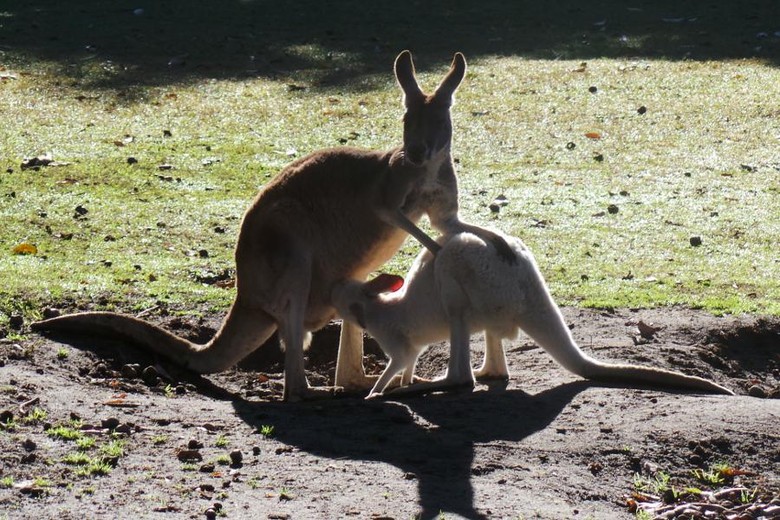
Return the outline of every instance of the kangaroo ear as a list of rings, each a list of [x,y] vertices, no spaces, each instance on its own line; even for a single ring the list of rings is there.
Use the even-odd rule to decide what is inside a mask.
[[[407,50],[403,50],[397,57],[394,66],[394,72],[398,83],[404,93],[404,105],[408,107],[410,103],[415,102],[425,97],[415,77],[415,70],[411,52]]]
[[[449,71],[435,91],[434,96],[440,102],[446,102],[451,104],[455,92],[465,76],[467,67],[465,58],[462,53],[458,52],[455,54]]]
[[[376,277],[363,285],[363,290],[364,294],[372,298],[376,297],[382,293],[398,291],[404,284],[404,280],[401,276],[382,273]]]

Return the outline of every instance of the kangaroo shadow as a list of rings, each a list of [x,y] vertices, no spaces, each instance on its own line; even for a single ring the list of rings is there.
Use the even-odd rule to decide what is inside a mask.
[[[270,422],[275,426],[275,438],[311,454],[327,458],[382,462],[393,465],[418,482],[420,518],[435,518],[443,511],[474,519],[486,518],[476,508],[471,481],[471,475],[481,469],[474,467],[476,444],[500,440],[518,442],[547,427],[579,392],[593,385],[584,381],[566,384],[532,395],[519,390],[501,391],[479,391],[469,394],[439,394],[396,401],[367,401],[356,399],[338,399],[324,403],[277,404],[234,399],[233,404],[238,416],[248,424],[257,428]]]

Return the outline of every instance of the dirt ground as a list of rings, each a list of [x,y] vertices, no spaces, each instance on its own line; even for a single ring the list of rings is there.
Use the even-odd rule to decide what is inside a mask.
[[[564,313],[582,347],[601,360],[620,360],[675,369],[712,379],[736,391],[737,397],[700,395],[658,389],[606,386],[569,375],[524,337],[506,347],[512,377],[508,384],[478,385],[474,391],[369,401],[343,394],[328,400],[297,404],[281,403],[281,354],[274,345],[265,347],[235,370],[201,379],[118,341],[84,337],[58,338],[62,343],[30,334],[24,341],[1,340],[0,347],[0,518],[193,518],[314,519],[509,518],[592,519],[633,518],[636,507],[663,518],[780,518],[780,319],[715,317],[696,310],[671,309],[610,312],[564,308]],[[325,384],[333,377],[337,330],[332,326],[318,334],[307,359],[311,384]],[[220,317],[198,322],[162,317],[156,320],[181,334],[202,339],[212,334]],[[421,360],[419,375],[430,377],[444,372],[447,348],[439,344]],[[369,343],[366,364],[373,373],[382,370],[382,355]],[[482,339],[473,341],[474,363],[481,362]]]

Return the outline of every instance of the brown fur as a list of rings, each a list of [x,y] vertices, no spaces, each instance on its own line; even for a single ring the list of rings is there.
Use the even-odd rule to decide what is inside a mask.
[[[309,333],[321,327],[335,315],[330,300],[332,286],[342,279],[363,279],[395,254],[409,232],[434,252],[440,247],[413,224],[427,213],[433,226],[443,231],[472,228],[458,219],[457,184],[451,156],[451,123],[449,111],[453,94],[465,74],[466,62],[461,54],[456,54],[449,72],[433,95],[424,95],[417,85],[410,52],[404,50],[395,61],[396,78],[404,91],[406,114],[404,120],[404,146],[385,152],[344,147],[317,151],[290,164],[262,189],[246,212],[241,225],[235,253],[237,276],[235,301],[216,336],[205,345],[194,344],[139,319],[113,313],[97,312],[64,316],[32,324],[35,331],[101,332],[126,337],[142,346],[202,373],[216,372],[231,367],[262,344],[278,328],[285,347],[285,399],[302,399],[314,393],[305,378],[303,352]],[[362,369],[362,332],[348,323],[342,330],[335,384],[354,388],[371,386]],[[494,240],[496,236],[489,232],[485,238]]]

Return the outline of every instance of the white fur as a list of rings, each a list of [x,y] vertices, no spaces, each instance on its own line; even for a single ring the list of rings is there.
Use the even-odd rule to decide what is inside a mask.
[[[351,280],[337,284],[332,295],[334,304],[342,318],[361,324],[378,342],[390,361],[368,397],[382,392],[397,373],[403,372],[402,385],[410,385],[417,359],[430,343],[450,338],[452,350],[445,379],[422,385],[428,390],[474,383],[470,360],[469,342],[471,333],[484,330],[486,334],[486,350],[483,365],[475,374],[481,378],[508,378],[509,374],[501,339],[516,337],[521,329],[567,370],[586,378],[635,381],[670,386],[679,386],[719,393],[732,394],[729,390],[705,379],[655,368],[603,363],[591,358],[578,347],[548,289],[531,253],[520,239],[500,234],[515,252],[516,262],[508,262],[497,255],[494,247],[471,233],[465,232],[439,238],[442,248],[435,257],[426,250],[419,255],[407,275],[405,287],[396,293],[374,295],[367,292],[368,283]]]

